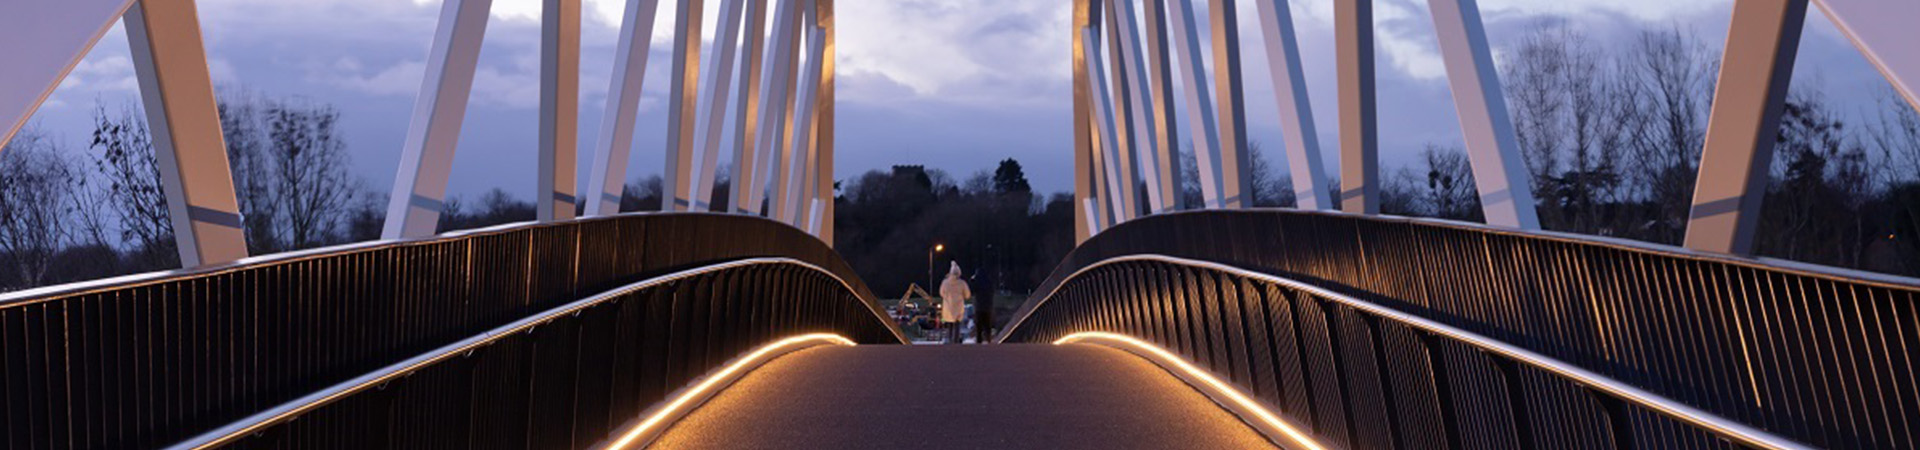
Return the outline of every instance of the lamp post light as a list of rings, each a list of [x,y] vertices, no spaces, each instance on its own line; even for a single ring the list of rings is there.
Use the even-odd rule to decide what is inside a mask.
[[[927,255],[927,271],[929,275],[929,285],[926,287],[930,293],[937,295],[938,287],[936,283],[936,274],[933,267],[934,255],[938,252],[944,252],[944,244],[936,244],[929,248]]]

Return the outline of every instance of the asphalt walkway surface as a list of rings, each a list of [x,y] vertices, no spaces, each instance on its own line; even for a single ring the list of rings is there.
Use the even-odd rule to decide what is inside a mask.
[[[750,373],[680,421],[655,442],[654,448],[775,449],[994,449],[1139,448],[1198,449],[1273,448],[1249,426],[1161,368],[1132,354],[1102,346],[1028,344],[981,346],[822,346],[782,356]]]

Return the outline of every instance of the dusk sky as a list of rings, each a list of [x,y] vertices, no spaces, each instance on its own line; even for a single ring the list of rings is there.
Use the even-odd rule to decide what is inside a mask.
[[[838,179],[895,164],[924,164],[962,179],[1005,158],[1019,158],[1037,190],[1053,192],[1071,189],[1070,0],[838,0]],[[440,2],[436,0],[199,0],[199,9],[215,82],[231,93],[240,88],[271,98],[298,97],[339,107],[355,168],[376,190],[390,187]],[[523,199],[532,199],[537,129],[540,0],[495,0],[454,169],[451,194],[470,197],[499,186]],[[1461,138],[1424,0],[1375,0],[1379,66],[1379,126],[1385,167],[1404,165],[1426,143],[1460,146]],[[1562,19],[1606,48],[1618,48],[1639,28],[1680,26],[1718,54],[1730,15],[1730,0],[1487,0],[1480,3],[1496,52],[1543,20]],[[95,99],[110,108],[139,107],[124,31],[115,26],[36,113],[34,125],[64,143],[67,152],[84,152]],[[1845,118],[1862,121],[1874,114],[1889,85],[1816,8],[1810,9],[1793,84],[1822,92]],[[1331,0],[1291,0],[1329,173],[1337,173]],[[623,0],[586,0],[582,57],[580,158],[591,155],[605,99]],[[672,0],[661,1],[630,174],[658,174],[663,146]],[[1278,167],[1284,167],[1281,138],[1253,1],[1240,1],[1249,132]],[[716,12],[706,13],[709,37]]]

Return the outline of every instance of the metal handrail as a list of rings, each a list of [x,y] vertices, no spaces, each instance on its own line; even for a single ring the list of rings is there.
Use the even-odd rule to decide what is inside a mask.
[[[374,240],[254,256],[217,264],[132,274],[39,287],[0,293],[0,309],[31,305],[73,296],[105,291],[130,288],[171,281],[183,277],[207,277],[274,264],[284,264],[330,257],[356,252],[434,244],[526,230],[629,218],[708,215],[758,219],[783,226],[799,233],[806,233],[792,225],[758,216],[688,212],[633,211],[618,214],[575,218],[570,220],[547,222],[513,222],[485,227],[452,231],[425,237]]]
[[[1156,254],[1142,254],[1114,257],[1088,265],[1067,276],[1024,314],[1016,319],[999,338],[1002,342],[1058,292],[1058,287],[1093,269],[1120,263],[1139,261],[1166,263],[1216,271],[1292,288],[1415,328],[1446,337],[1482,350],[1498,354],[1540,370],[1544,370],[1666,416],[1713,432],[1724,437],[1761,448],[1804,449],[1811,447],[1678,402],[1556,359],[1465,330],[1382,306],[1302,282],[1223,264]]]
[[[637,282],[526,317],[316,391],[171,445],[168,449],[201,449],[218,447],[276,424],[282,423],[357,393],[377,388],[389,381],[405,376],[521,332],[527,332],[545,323],[644,289],[705,274],[754,265],[782,264],[802,267],[828,276],[853,293],[853,286],[829,270],[795,259],[783,257],[765,257],[744,259],[680,271]],[[888,318],[869,307],[902,344],[908,342],[902,331]]]

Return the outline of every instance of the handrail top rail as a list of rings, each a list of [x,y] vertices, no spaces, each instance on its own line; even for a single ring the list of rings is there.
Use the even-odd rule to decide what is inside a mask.
[[[1648,253],[1707,262],[1732,264],[1756,269],[1779,271],[1837,281],[1901,289],[1920,290],[1920,278],[1875,272],[1760,256],[1743,256],[1700,251],[1677,246],[1617,237],[1544,230],[1528,230],[1447,219],[1376,214],[1366,214],[1329,210],[1308,210],[1278,207],[1258,207],[1256,208],[1185,210],[1154,214],[1114,225],[1089,238],[1088,242],[1109,231],[1150,220],[1182,216],[1200,215],[1260,213],[1334,217],[1365,220],[1374,222],[1421,225],[1498,235],[1523,237],[1575,244],[1592,245],[1620,250]]]
[[[1812,448],[1783,437],[1684,404],[1547,356],[1469,331],[1352,297],[1307,283],[1224,264],[1157,254],[1136,254],[1110,258],[1085,266],[1069,275],[1006,328],[996,341],[1003,342],[1059,291],[1057,287],[1094,269],[1120,263],[1144,261],[1165,263],[1212,270],[1289,287],[1408,326],[1441,335],[1484,351],[1496,353],[1534,368],[1547,371],[1669,417],[1704,428],[1725,437],[1762,448],[1801,449]]]
[[[373,240],[254,256],[224,263],[139,273],[52,285],[0,293],[0,309],[31,305],[61,298],[104,291],[137,287],[189,277],[208,277],[270,265],[287,264],[371,250],[428,245],[526,230],[547,228],[584,223],[642,217],[700,216],[749,218],[782,226],[800,233],[805,232],[784,222],[752,215],[700,212],[631,211],[617,214],[585,217],[553,222],[519,221],[472,229],[456,230],[425,237]]]
[[[613,300],[630,293],[710,273],[747,266],[779,264],[797,266],[818,272],[834,279],[851,292],[855,288],[833,272],[807,262],[785,257],[762,257],[742,259],[683,270],[643,280],[539,312],[332,385],[194,436],[166,448],[173,449],[200,449],[220,446],[269,426],[287,421],[353,394],[375,388],[393,379],[400,378],[518,333],[530,331],[555,319]],[[889,317],[869,308],[888,328],[901,343],[910,342]]]

